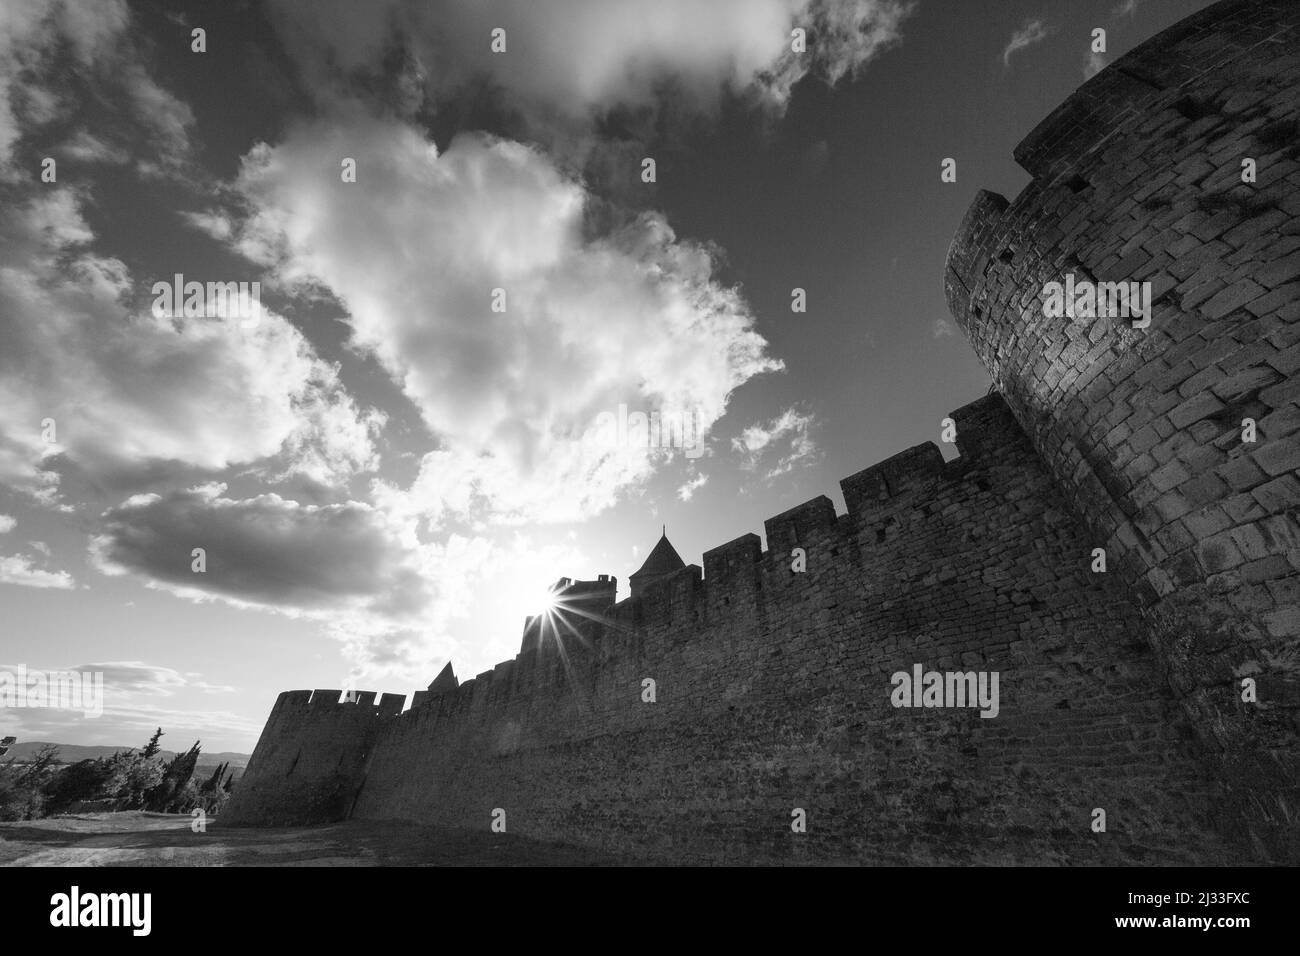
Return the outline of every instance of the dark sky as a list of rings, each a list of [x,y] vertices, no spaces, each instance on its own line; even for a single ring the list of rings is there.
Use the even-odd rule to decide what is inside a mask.
[[[248,749],[279,689],[345,684],[406,692],[425,685],[450,658],[464,678],[516,653],[522,621],[553,579],[635,571],[663,525],[687,562],[813,496],[838,494],[839,479],[916,444],[938,440],[941,418],[985,393],[990,382],[946,312],[941,283],[948,242],[979,187],[1014,196],[1027,180],[1011,159],[1014,145],[1094,70],[1205,4],[1199,0],[988,2],[868,0],[607,0],[165,3],[35,1],[15,7],[0,53],[0,595],[6,622],[0,665],[101,670],[108,676],[103,718],[31,710],[16,730],[25,739],[122,744],[142,741],[158,722],[218,749]],[[178,273],[201,282],[260,281],[264,311],[256,327],[225,311],[169,317],[154,312],[153,283]],[[700,454],[609,443],[592,429],[621,408],[691,415],[707,427]],[[808,51],[789,50],[791,28],[808,28]],[[40,181],[43,158],[58,159],[57,181]],[[940,181],[943,158],[957,160],[956,183]],[[1106,53],[1091,53],[1092,29],[1106,29]],[[504,54],[489,49],[494,27],[509,35]],[[806,290],[807,312],[791,312],[793,288]],[[656,159],[656,182],[641,181],[643,158]],[[356,183],[340,176],[343,158],[357,160]],[[206,52],[192,50],[192,29],[205,29]],[[503,313],[488,306],[498,288],[509,296]]]

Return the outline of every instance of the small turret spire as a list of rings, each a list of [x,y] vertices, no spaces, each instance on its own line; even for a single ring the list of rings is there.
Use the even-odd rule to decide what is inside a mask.
[[[638,596],[645,584],[673,573],[685,567],[685,563],[678,554],[666,537],[666,524],[663,524],[661,538],[652,549],[640,568],[629,576],[632,597]]]

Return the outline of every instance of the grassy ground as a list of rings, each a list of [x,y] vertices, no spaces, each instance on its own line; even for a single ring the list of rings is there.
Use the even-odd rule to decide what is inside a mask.
[[[617,865],[623,861],[588,849],[540,843],[508,834],[456,831],[407,823],[381,823],[354,821],[326,826],[264,829],[224,828],[210,821],[206,833],[193,833],[189,816],[139,812],[117,812],[73,815],[20,823],[0,823],[0,866],[494,866]]]

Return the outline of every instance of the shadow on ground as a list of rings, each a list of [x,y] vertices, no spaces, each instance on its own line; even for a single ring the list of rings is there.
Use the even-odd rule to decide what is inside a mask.
[[[404,822],[351,821],[327,826],[258,829],[224,828],[210,820],[205,833],[192,832],[190,816],[140,812],[120,812],[74,815],[20,823],[0,823],[0,866],[512,866],[617,865],[629,862],[584,848],[543,843],[512,835],[458,831]]]

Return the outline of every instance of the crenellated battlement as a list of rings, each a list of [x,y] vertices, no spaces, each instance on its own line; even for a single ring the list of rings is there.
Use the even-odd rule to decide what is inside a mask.
[[[834,506],[830,499],[823,495],[806,502],[765,521],[764,528],[768,550],[788,552],[817,532],[836,528],[837,517]]]
[[[1290,0],[1230,0],[1213,5],[1139,46],[1083,85],[1024,139],[1014,157],[1033,178],[1013,201],[982,190],[967,211],[949,250],[944,283],[950,308],[1035,450],[1117,575],[1144,609],[1161,666],[1233,800],[1239,838],[1295,848],[1294,824],[1281,808],[1300,801],[1300,729],[1292,716],[1300,699],[1300,681],[1288,661],[1300,636],[1296,468],[1300,409],[1296,393],[1300,191],[1300,7]],[[1047,287],[1067,280],[1145,285],[1152,306],[1144,324],[1114,315],[1051,317],[1046,307]],[[1271,705],[1242,707],[1238,684],[1244,673],[1272,685]]]
[[[240,782],[240,798],[222,813],[224,823],[239,825],[293,825],[340,818],[350,813],[368,759],[377,740],[398,719],[405,701],[405,695],[359,691],[346,694],[340,689],[290,690],[279,694],[262,735],[245,770],[246,782]]]
[[[1064,679],[1045,652],[1087,662],[1088,630],[1076,641],[1057,621],[1083,618],[1109,634],[1136,626],[1132,607],[1087,572],[1078,550],[1079,532],[1000,396],[991,394],[954,412],[960,457],[945,463],[935,444],[921,444],[844,480],[847,511],[838,515],[828,496],[818,496],[764,521],[767,544],[752,532],[705,552],[702,561],[655,577],[638,596],[612,604],[614,581],[560,582],[556,597],[570,595],[589,612],[545,631],[535,618],[519,655],[458,685],[450,666],[398,716],[383,718],[369,691],[348,703],[333,689],[282,693],[224,821],[238,825],[405,817],[476,826],[502,806],[519,832],[564,839],[631,840],[637,851],[651,856],[701,839],[677,817],[663,791],[727,788],[754,772],[745,753],[767,753],[758,790],[736,797],[749,813],[789,816],[766,790],[790,776],[834,832],[861,835],[808,843],[817,853],[899,861],[880,840],[912,819],[885,805],[862,805],[862,791],[833,776],[814,782],[804,753],[805,721],[873,721],[857,733],[874,742],[855,759],[838,752],[825,766],[856,759],[878,775],[880,758],[916,761],[918,752],[889,729],[900,713],[887,706],[890,673],[919,659],[938,667],[981,665],[1002,672],[1010,690],[1000,717],[949,735],[927,736],[927,759],[955,769],[970,759],[955,748],[975,730],[990,754],[1008,745],[1006,760],[1024,759],[1026,728],[1051,726],[1099,754],[1118,746],[1110,735],[1116,726],[1149,726],[1140,747],[1158,749],[1161,784],[1174,780],[1181,794],[1196,794],[1195,777],[1168,749],[1174,736],[1158,703],[1138,715],[1116,711],[1148,664],[1130,648],[1124,668],[1082,667]],[[1048,761],[1038,782],[1007,774],[1008,785],[986,795],[991,807],[1037,794],[1040,832],[1059,832],[1066,798],[1083,785],[1068,775],[1084,771],[1095,790],[1100,770]],[[761,856],[786,852],[722,829],[699,845],[700,859],[728,859],[727,845]],[[793,749],[770,750],[768,724],[789,725]],[[1131,776],[1111,780],[1115,800],[1131,789]],[[793,570],[793,548],[805,549],[806,571]],[[1110,674],[1120,687],[1098,688],[1098,674]],[[735,747],[739,765],[720,757]],[[659,769],[622,770],[630,762]],[[954,830],[945,841],[971,841]]]
[[[936,499],[942,484],[955,489],[968,482],[971,468],[995,460],[1008,449],[1008,441],[1022,441],[999,395],[988,395],[953,412],[960,457],[947,463],[934,443],[918,445],[844,479],[841,484],[848,511],[840,516],[828,496],[821,495],[763,521],[766,541],[750,532],[703,553],[703,566],[688,565],[647,584],[640,596],[615,603],[617,579],[602,573],[594,582],[561,577],[551,589],[565,625],[544,627],[544,615],[526,619],[519,654],[457,685],[448,665],[444,687],[416,692],[403,714],[404,695],[356,692],[350,701],[340,689],[282,692],[272,712],[272,722],[284,711],[329,721],[341,713],[365,711],[425,726],[465,718],[488,720],[493,709],[508,708],[524,698],[539,706],[557,705],[563,694],[565,675],[579,664],[594,672],[617,670],[644,648],[631,632],[658,631],[683,624],[695,626],[706,620],[722,628],[729,617],[744,622],[764,594],[764,580],[788,578],[794,548],[822,544],[822,557],[840,548],[846,560],[865,528],[875,542],[888,536],[881,522],[896,530],[900,514]],[[556,634],[564,629],[581,634],[583,639],[566,642],[563,655]],[[766,602],[781,589],[768,588]]]
[[[970,483],[971,469],[995,461],[1017,442],[1024,444],[999,395],[988,395],[953,412],[961,456],[947,463],[934,443],[918,445],[844,479],[841,484],[848,511],[840,516],[828,496],[818,496],[763,522],[767,548],[758,534],[748,533],[703,553],[703,566],[688,565],[649,583],[639,596],[615,603],[616,578],[602,573],[594,582],[560,578],[552,590],[563,625],[545,625],[545,615],[526,619],[519,655],[456,685],[416,692],[401,720],[434,723],[454,718],[490,719],[491,711],[527,700],[538,706],[559,705],[567,674],[579,666],[596,673],[618,670],[643,650],[643,643],[632,632],[661,631],[681,625],[696,627],[705,622],[724,629],[729,618],[746,622],[760,601],[770,602],[782,593],[779,586],[765,587],[765,581],[789,578],[793,549],[818,544],[821,550],[813,560],[824,560],[831,554],[848,561],[865,530],[874,544],[896,531],[906,513],[940,498],[943,485],[957,492]],[[278,700],[272,717],[284,707],[328,717],[347,708],[367,708],[386,717],[400,712],[403,696],[385,693],[376,706],[374,692],[360,692],[349,702],[340,690],[286,691]],[[560,642],[566,630],[581,635],[583,639]]]
[[[223,821],[244,824],[399,818],[481,829],[503,808],[515,833],[684,862],[1239,863],[1300,859],[1290,807],[1300,806],[1295,645],[1300,636],[1300,486],[1299,299],[1300,280],[1300,7],[1287,0],[1223,0],[1141,45],[1084,85],[1025,138],[1014,154],[1033,179],[1013,200],[981,190],[956,231],[943,277],[948,304],[998,390],[952,412],[958,456],[947,461],[934,441],[914,446],[840,481],[846,512],[819,494],[685,564],[664,536],[630,580],[631,598],[616,602],[616,580],[559,581],[553,611],[526,620],[519,655],[459,684],[449,664],[403,714],[401,695],[298,690],[281,694]],[[1042,290],[1066,273],[1101,281],[1151,282],[1151,325],[1047,317]],[[962,709],[897,708],[891,700],[891,674],[923,667],[999,674],[1002,697],[995,719]],[[808,810],[809,831],[791,840],[790,807]],[[1109,813],[1104,841],[1088,827],[1094,807]],[[1244,676],[1258,683],[1254,702],[1238,696]],[[1258,425],[1254,441],[1242,439],[1245,417]]]
[[[1017,163],[1039,181],[1072,175],[1075,169],[1103,151],[1110,142],[1124,137],[1126,128],[1149,123],[1151,118],[1179,101],[1183,88],[1194,86],[1207,75],[1250,59],[1275,60],[1278,54],[1294,53],[1283,48],[1291,39],[1286,18],[1294,13],[1292,0],[1233,0],[1208,7],[1143,43],[1084,83],[1076,92],[1046,117],[1012,152]]]
[[[320,713],[353,710],[359,713],[368,712],[375,716],[394,716],[402,711],[406,700],[406,695],[389,693],[378,694],[374,691],[355,691],[345,692],[340,689],[287,690],[280,694],[272,710],[273,714],[284,712],[305,712]]]

